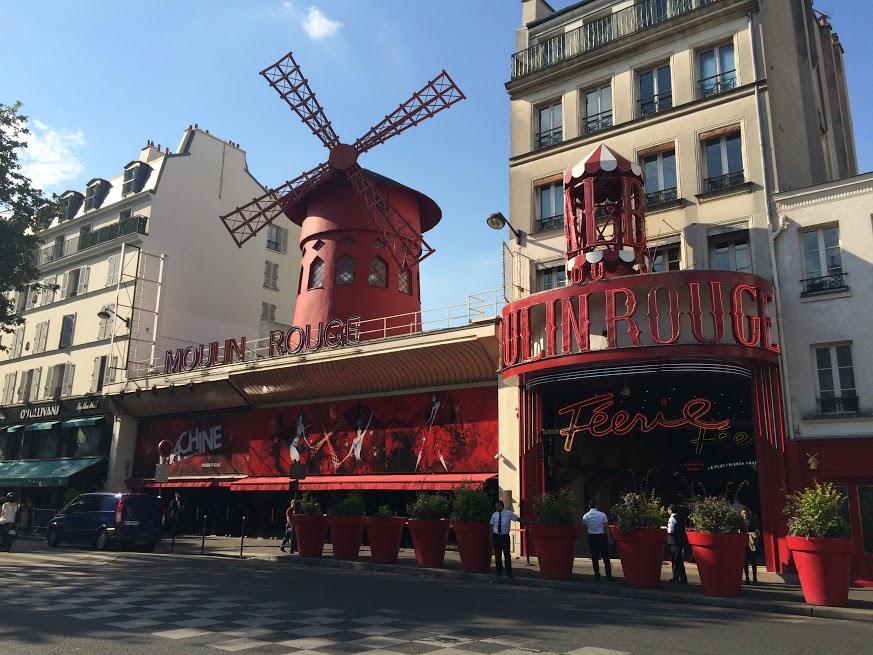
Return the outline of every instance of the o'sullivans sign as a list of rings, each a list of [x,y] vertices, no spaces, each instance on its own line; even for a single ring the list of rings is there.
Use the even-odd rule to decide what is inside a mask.
[[[504,377],[563,365],[631,358],[636,348],[663,347],[672,347],[684,356],[699,355],[774,358],[780,349],[772,340],[773,325],[766,306],[774,300],[772,286],[764,279],[749,274],[715,271],[681,271],[621,277],[557,289],[533,295],[505,306],[502,312],[501,337],[501,369]]]

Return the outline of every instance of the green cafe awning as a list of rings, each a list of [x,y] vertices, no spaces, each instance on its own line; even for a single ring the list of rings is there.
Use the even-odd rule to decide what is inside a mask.
[[[103,420],[103,416],[96,416],[98,417],[80,418],[67,420],[62,423],[62,427],[66,428],[84,426],[91,426]]]
[[[51,429],[60,421],[51,421],[49,422],[33,423],[25,425],[24,430],[26,432],[30,431],[47,430]]]
[[[103,457],[88,457],[86,458],[16,461],[0,462],[0,488],[47,487],[66,487],[70,477],[103,460]]]
[[[15,432],[21,430],[24,426],[24,424],[18,424],[16,425],[11,425],[6,427],[5,430],[8,432]]]

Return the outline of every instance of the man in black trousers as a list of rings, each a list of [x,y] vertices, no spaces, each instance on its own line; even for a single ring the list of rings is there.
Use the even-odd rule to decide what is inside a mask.
[[[510,525],[512,521],[520,521],[519,517],[510,510],[506,510],[503,502],[499,500],[495,502],[495,511],[490,520],[492,541],[495,559],[496,576],[502,576],[505,563],[506,574],[508,578],[513,578],[510,549]],[[503,558],[501,562],[501,554]]]
[[[669,518],[667,526],[667,542],[671,550],[672,572],[671,582],[679,584],[687,584],[687,578],[684,563],[684,547],[688,543],[685,528],[685,522],[683,513],[681,509],[672,504],[668,508]]]

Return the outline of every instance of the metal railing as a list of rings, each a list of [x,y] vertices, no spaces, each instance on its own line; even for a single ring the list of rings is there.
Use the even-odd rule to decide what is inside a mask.
[[[38,250],[36,256],[36,265],[41,266],[54,261],[134,233],[146,235],[147,218],[143,216],[130,216],[112,224],[67,240],[62,243],[55,243]]]
[[[743,170],[730,172],[725,174],[704,179],[704,192],[711,192],[735,186],[742,185],[745,181]]]
[[[678,191],[677,187],[673,187],[649,193],[646,194],[646,203],[648,207],[651,207],[677,200],[678,196]]]
[[[858,413],[859,409],[859,400],[858,396],[843,396],[845,397],[823,398],[817,398],[818,412],[821,415],[834,414],[849,414]]]
[[[590,134],[610,128],[613,126],[613,112],[610,110],[584,118],[583,130],[585,134]]]
[[[562,141],[562,128],[557,128],[539,133],[536,136],[536,149],[540,149],[561,143]]]
[[[700,97],[705,98],[723,93],[736,88],[737,79],[735,70],[731,70],[700,80],[699,83]]]
[[[806,295],[827,292],[843,290],[848,288],[845,279],[846,273],[842,272],[838,272],[827,275],[800,280],[803,286],[802,295]]]
[[[554,65],[630,35],[638,33],[719,1],[720,0],[646,0],[601,18],[593,20],[571,31],[511,55],[511,79],[514,80]]]
[[[556,229],[564,226],[564,214],[559,214],[554,216],[546,217],[536,220],[536,232]]]
[[[665,111],[672,108],[672,92],[665,92],[647,98],[643,98],[638,101],[639,109],[639,116],[643,117]]]

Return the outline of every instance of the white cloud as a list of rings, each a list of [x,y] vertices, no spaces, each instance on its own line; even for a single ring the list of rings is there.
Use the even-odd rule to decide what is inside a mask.
[[[35,187],[45,190],[57,191],[62,190],[55,187],[80,175],[85,169],[78,152],[87,144],[83,132],[52,128],[37,120],[33,120],[29,125],[31,134],[26,137],[27,147],[19,153],[22,171],[32,182]]]
[[[339,21],[328,18],[318,7],[309,7],[307,14],[303,22],[303,28],[309,37],[316,40],[326,38],[334,35],[343,24]]]

